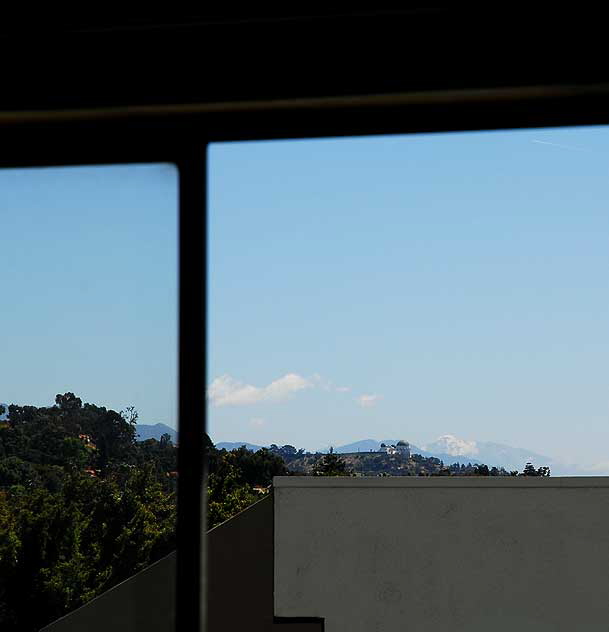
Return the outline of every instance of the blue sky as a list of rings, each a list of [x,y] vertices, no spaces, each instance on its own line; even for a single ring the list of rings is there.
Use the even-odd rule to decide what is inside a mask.
[[[287,442],[311,448],[366,438],[403,437],[421,445],[447,432],[466,438],[503,442],[565,459],[603,461],[609,441],[609,397],[607,364],[609,357],[609,208],[607,190],[609,171],[609,130],[602,128],[566,129],[215,145],[210,149],[210,379],[216,379],[210,410],[210,429],[214,440],[247,440],[258,444]]]
[[[172,165],[0,170],[0,198],[3,264],[0,268],[0,284],[2,294],[1,323],[0,402],[51,406],[57,393],[72,391],[86,401],[120,410],[132,404],[140,411],[141,421],[166,421],[173,426],[176,418],[177,246],[177,174]]]
[[[447,432],[468,439],[496,441],[579,462],[605,462],[609,437],[609,273],[609,129],[581,128],[346,139],[215,144],[209,150],[209,429],[213,440],[289,443],[311,449],[366,438],[405,438],[420,446]],[[0,401],[49,405],[56,393],[71,389],[85,400],[120,409],[135,404],[143,423],[176,423],[177,185],[175,169],[167,165],[0,171],[3,260],[0,275],[3,299]]]

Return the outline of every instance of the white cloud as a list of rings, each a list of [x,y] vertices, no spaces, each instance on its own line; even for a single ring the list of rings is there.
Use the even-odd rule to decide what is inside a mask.
[[[327,392],[336,392],[341,393],[348,392],[352,389],[348,386],[337,386],[330,380],[325,379],[317,373],[312,376],[311,381],[316,387],[318,387]]]
[[[311,378],[311,382],[315,387],[327,392],[331,392],[334,388],[331,381],[323,378],[319,374],[315,373]]]
[[[288,373],[267,385],[260,387],[247,384],[234,379],[229,375],[225,375],[215,378],[208,389],[208,397],[214,406],[218,407],[230,405],[237,406],[249,405],[264,402],[275,402],[284,400],[296,392],[312,387],[311,381],[299,375],[292,373]]]
[[[378,395],[374,394],[362,394],[356,398],[357,404],[362,407],[371,407],[375,405],[382,397]]]
[[[249,422],[250,426],[257,428],[263,427],[266,423],[265,419],[259,418],[251,418]]]

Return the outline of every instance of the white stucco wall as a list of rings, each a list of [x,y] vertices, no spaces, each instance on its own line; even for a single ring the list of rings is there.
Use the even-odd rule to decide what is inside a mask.
[[[326,632],[365,632],[463,630],[470,632],[558,632],[565,631],[607,632],[609,628],[609,478],[414,478],[336,478],[280,477],[275,479],[275,615],[286,617],[324,617]]]

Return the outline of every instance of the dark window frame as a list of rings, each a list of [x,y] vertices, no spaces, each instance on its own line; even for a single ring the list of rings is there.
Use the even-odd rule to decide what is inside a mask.
[[[205,614],[205,582],[201,571],[205,568],[204,505],[204,465],[200,448],[206,426],[205,377],[206,357],[206,152],[210,142],[482,130],[602,124],[609,124],[609,90],[605,84],[576,86],[551,85],[535,87],[440,91],[383,95],[219,103],[122,109],[39,112],[32,116],[0,113],[1,138],[0,167],[37,167],[129,163],[170,162],[179,169],[179,415],[179,478],[176,628],[183,632],[197,631]]]

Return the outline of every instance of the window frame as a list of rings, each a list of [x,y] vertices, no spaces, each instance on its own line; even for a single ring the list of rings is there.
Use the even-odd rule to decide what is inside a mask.
[[[460,90],[326,98],[305,98],[269,101],[230,102],[168,106],[27,113],[0,113],[2,136],[0,167],[37,167],[166,162],[177,165],[179,177],[179,295],[178,388],[179,472],[177,546],[176,630],[194,632],[205,628],[205,468],[201,449],[206,423],[207,229],[207,147],[211,142],[357,136],[609,124],[609,88],[604,84],[573,86],[557,85],[489,90]]]

